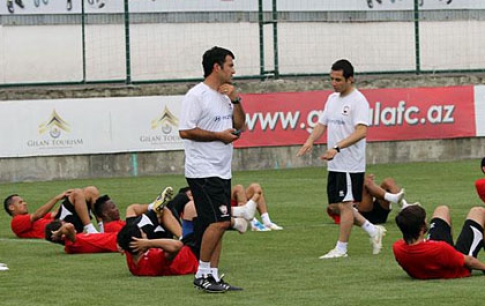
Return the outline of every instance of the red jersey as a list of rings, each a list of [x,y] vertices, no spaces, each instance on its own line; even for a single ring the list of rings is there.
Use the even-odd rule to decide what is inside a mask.
[[[484,203],[485,201],[485,179],[478,179],[475,183],[476,190],[479,197]]]
[[[122,220],[118,220],[116,221],[112,221],[104,224],[104,231],[105,233],[114,232],[119,232],[126,224],[126,222]]]
[[[141,256],[142,256],[137,263],[134,262],[133,255],[127,252],[126,256],[128,267],[131,273],[136,276],[167,276],[178,275],[195,274],[198,268],[198,261],[189,246],[183,246],[173,260],[169,260],[166,258],[163,250],[159,248],[151,248]]]
[[[441,278],[445,279],[467,277],[471,275],[471,271],[465,267],[465,259],[463,254],[458,251],[452,246],[445,242],[441,241],[426,240],[416,245],[408,245],[401,239],[394,243],[393,248],[394,255],[396,260],[399,264],[411,277],[419,279],[437,279]]]
[[[46,225],[53,221],[53,217],[51,213],[47,213],[45,216],[33,222],[31,220],[31,214],[20,215],[14,216],[11,221],[11,228],[17,237],[22,238],[30,238],[45,239],[45,229]]]
[[[69,254],[78,254],[97,253],[101,253],[118,252],[117,243],[117,233],[99,233],[89,234],[81,233],[76,235],[76,241],[72,242],[66,238],[64,251]]]
[[[335,214],[330,208],[327,208],[327,214],[333,219],[335,224],[340,224],[340,216],[339,214]]]

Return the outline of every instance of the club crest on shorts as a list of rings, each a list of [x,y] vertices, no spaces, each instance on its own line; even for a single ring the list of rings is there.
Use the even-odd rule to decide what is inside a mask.
[[[218,207],[220,208],[219,209],[221,213],[221,217],[224,217],[229,216],[228,212],[227,205],[222,205]]]

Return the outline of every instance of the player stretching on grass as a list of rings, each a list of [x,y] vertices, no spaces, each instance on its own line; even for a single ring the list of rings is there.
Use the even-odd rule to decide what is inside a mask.
[[[27,202],[17,194],[9,195],[4,201],[4,207],[6,212],[12,217],[11,226],[12,231],[20,238],[32,238],[45,239],[45,234],[44,230],[46,225],[56,219],[61,219],[78,225],[78,231],[93,232],[98,232],[91,222],[89,213],[91,203],[94,203],[99,195],[98,189],[92,185],[84,188],[70,189],[56,196],[40,207],[33,213],[29,214]],[[60,210],[52,210],[58,201],[62,201]]]
[[[354,203],[362,200],[366,162],[365,156],[367,127],[369,123],[369,105],[363,94],[354,87],[354,68],[348,60],[339,60],[332,65],[330,76],[332,86],[335,92],[328,97],[322,114],[312,133],[298,152],[296,156],[301,156],[311,151],[314,143],[327,131],[328,142],[327,140],[328,150],[319,158],[328,161],[328,170],[327,193],[329,206],[340,214],[341,220],[339,227],[339,235],[336,247],[319,259],[326,259],[347,257],[347,246],[353,224],[359,225],[370,236],[374,254],[380,253],[382,246],[382,239],[386,231],[384,227],[374,225],[368,221],[353,207]]]
[[[425,210],[420,206],[414,205],[403,209],[396,217],[396,222],[403,235],[403,239],[399,240],[393,246],[393,250],[397,263],[413,278],[422,279],[457,278],[470,276],[473,269],[485,271],[485,265],[476,258],[480,250],[484,247],[483,234],[485,222],[485,207],[474,207],[469,211],[460,234],[454,246],[453,243],[450,212],[448,206],[440,206],[435,209],[430,223],[428,237],[425,236],[428,229]]]

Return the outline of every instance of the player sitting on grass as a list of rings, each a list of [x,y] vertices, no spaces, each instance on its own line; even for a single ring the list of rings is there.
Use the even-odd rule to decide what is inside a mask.
[[[233,186],[231,190],[231,207],[245,205],[248,201],[248,199],[251,199],[255,193],[259,193],[261,195],[256,203],[257,203],[257,209],[261,217],[262,224],[256,217],[250,220],[251,230],[254,231],[262,231],[281,230],[284,228],[271,221],[268,210],[266,202],[261,185],[257,183],[252,183],[246,188],[240,184]]]
[[[470,210],[455,245],[453,243],[450,212],[448,206],[440,206],[435,209],[429,227],[426,221],[426,212],[421,206],[415,205],[401,210],[395,219],[404,237],[393,244],[393,250],[396,261],[412,278],[423,279],[456,278],[467,277],[471,275],[471,269],[485,271],[485,265],[476,258],[480,250],[484,247],[483,234],[485,223],[485,207],[475,207]],[[429,228],[429,234],[425,236]]]

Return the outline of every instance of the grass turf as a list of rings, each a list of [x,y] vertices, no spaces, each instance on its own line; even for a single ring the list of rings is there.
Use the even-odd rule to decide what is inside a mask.
[[[453,305],[476,304],[481,300],[484,277],[476,271],[469,279],[419,281],[410,279],[394,261],[390,245],[401,237],[394,221],[396,209],[390,213],[382,254],[373,255],[367,236],[358,228],[354,227],[349,245],[349,258],[333,260],[320,260],[317,258],[335,246],[338,229],[326,215],[326,171],[323,167],[298,169],[240,172],[233,173],[233,184],[259,182],[263,186],[272,220],[285,228],[281,232],[248,232],[243,235],[233,232],[226,233],[220,267],[228,282],[244,287],[244,291],[213,295],[195,291],[192,286],[192,276],[146,278],[130,276],[123,256],[116,254],[64,255],[62,246],[39,240],[16,239],[10,230],[10,217],[5,213],[0,214],[0,261],[8,264],[10,271],[0,272],[0,305],[226,305],[400,305],[411,302],[415,305]],[[368,173],[374,173],[379,180],[391,175],[405,189],[408,202],[420,201],[430,214],[437,205],[446,204],[450,206],[455,226],[454,233],[456,237],[468,210],[473,206],[482,205],[474,190],[474,181],[483,175],[479,170],[479,160],[470,160],[445,163],[422,163],[379,165],[368,166]],[[16,183],[0,185],[0,194],[2,198],[11,193],[18,193],[28,202],[31,213],[50,198],[68,188],[95,185],[104,193],[108,193],[124,213],[124,207],[132,203],[146,203],[152,201],[164,186],[170,185],[176,189],[185,186],[185,179],[179,175],[162,175],[155,177]],[[479,258],[485,260],[482,253]]]

